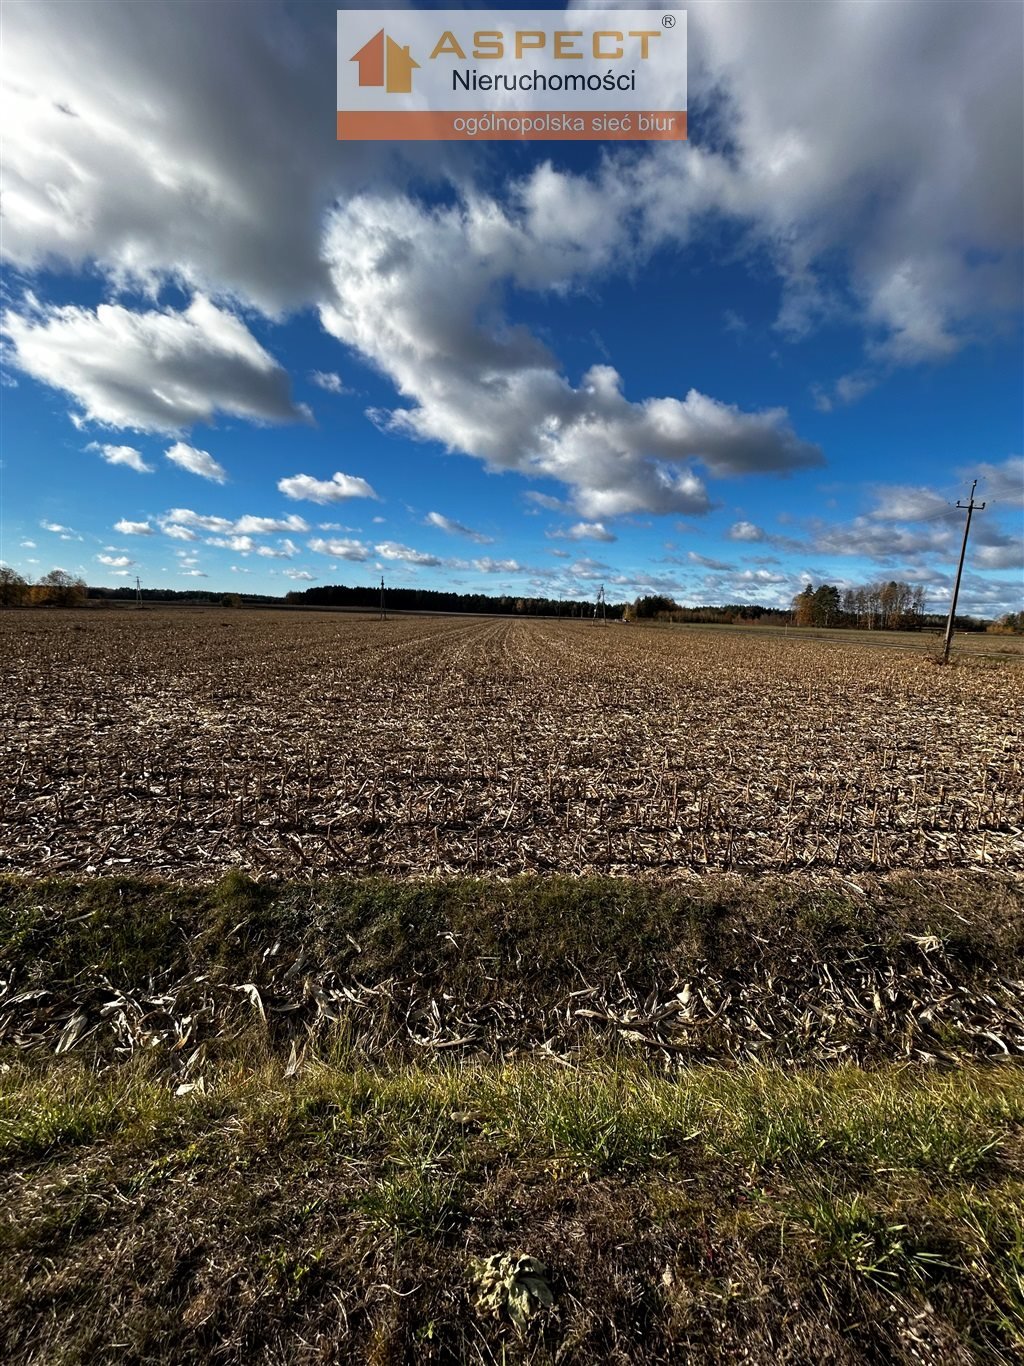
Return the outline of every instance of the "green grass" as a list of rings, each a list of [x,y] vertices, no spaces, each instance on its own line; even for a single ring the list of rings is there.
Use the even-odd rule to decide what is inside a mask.
[[[672,883],[574,879],[257,883],[236,872],[210,887],[140,879],[69,882],[0,878],[0,978],[43,995],[9,1011],[0,1061],[0,1359],[14,1363],[329,1361],[368,1363],[652,1363],[1009,1362],[1024,1353],[1024,1072],[1012,1061],[930,1070],[885,1062],[899,1054],[908,1003],[926,996],[933,964],[942,964],[936,995],[979,1002],[997,978],[1024,976],[1024,919],[1020,886],[986,874],[840,879],[709,877]],[[584,983],[639,1005],[716,974],[735,1000],[801,1027],[778,1003],[812,998],[821,963],[848,974],[850,962],[897,992],[892,1038],[872,1049],[870,995],[832,1030],[871,1068],[673,1064],[682,1054],[655,1052],[572,1014]],[[201,1033],[124,1056],[101,1028],[59,1058],[51,1052],[73,1010],[100,1024],[106,986],[176,994],[181,1015],[217,1002]],[[508,1312],[481,1313],[478,1267],[499,1257],[536,1259],[554,1298],[518,1326]],[[304,976],[380,990],[334,1026],[302,1013],[260,1016],[241,985],[255,983],[268,1003],[302,998]],[[486,1023],[465,1049],[432,1053],[412,1040],[433,999],[449,1025],[462,1018]],[[987,1052],[939,1007],[916,1041],[960,1059]],[[32,1049],[9,1041],[36,1016],[54,1025]],[[699,1037],[704,1057],[721,1057],[711,1029]],[[551,1038],[567,1066],[533,1047]]]
[[[731,1360],[729,1341],[746,1342],[752,1361],[813,1360],[814,1344],[846,1340],[853,1360],[916,1360],[896,1329],[900,1314],[924,1315],[932,1332],[982,1361],[1006,1361],[1024,1348],[1024,1072],[1012,1067],[932,1073],[895,1069],[798,1072],[768,1067],[684,1069],[672,1074],[595,1053],[578,1070],[527,1060],[366,1067],[337,1049],[288,1076],[283,1061],[242,1044],[204,1072],[205,1088],[180,1095],[143,1062],[98,1075],[75,1061],[10,1060],[0,1079],[0,1350],[6,1360],[116,1360],[115,1343],[129,1343],[132,1359],[159,1361],[242,1360],[263,1340],[285,1357],[302,1341],[334,1341],[337,1360],[370,1361],[591,1361]],[[529,1255],[546,1264],[555,1302],[525,1328],[474,1313],[473,1264],[498,1252]]]
[[[582,972],[607,977],[624,970],[642,981],[658,964],[700,960],[714,970],[746,969],[752,958],[784,970],[794,951],[821,953],[870,944],[898,951],[908,935],[935,936],[966,963],[1017,965],[1024,960],[1024,898],[1017,880],[983,874],[895,874],[822,884],[798,876],[752,877],[724,874],[667,883],[595,878],[524,877],[507,882],[467,879],[399,882],[378,878],[259,884],[236,870],[212,886],[178,885],[154,879],[92,879],[82,882],[0,877],[0,967],[16,967],[34,980],[72,982],[85,973],[104,974],[117,985],[140,985],[150,978],[172,978],[197,969],[254,975],[266,968],[265,952],[276,943],[280,953],[340,967],[358,965],[361,979],[372,982],[411,973],[451,989],[483,992],[499,962],[503,987],[527,977],[533,993],[549,994]]]

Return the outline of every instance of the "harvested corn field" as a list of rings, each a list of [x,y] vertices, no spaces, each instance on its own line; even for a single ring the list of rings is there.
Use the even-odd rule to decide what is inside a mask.
[[[158,610],[4,614],[0,621],[2,765],[8,779],[0,792],[0,869],[37,874],[155,872],[178,879],[239,867],[259,876],[384,873],[392,876],[545,873],[659,877],[704,870],[850,872],[895,868],[1024,868],[1024,673],[1018,660],[965,659],[957,668],[940,669],[921,651],[876,650],[863,637],[842,643],[696,629],[659,630],[575,622],[435,618],[375,619],[344,614]]]

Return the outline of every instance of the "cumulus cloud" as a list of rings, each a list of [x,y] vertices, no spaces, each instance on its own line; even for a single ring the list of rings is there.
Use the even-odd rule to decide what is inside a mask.
[[[970,471],[962,471],[965,477],[979,478],[979,494],[997,508],[1024,508],[1024,458],[1015,455],[1000,464],[980,463]]]
[[[114,523],[114,529],[125,535],[154,535],[154,530],[148,520],[139,522],[122,519]]]
[[[257,555],[268,558],[292,558],[299,553],[299,547],[288,538],[284,538],[277,547],[265,546],[258,546]]]
[[[606,542],[613,542],[617,540],[616,535],[610,531],[600,522],[579,522],[567,528],[553,530],[546,533],[549,538],[556,539],[564,539],[576,541],[591,540]]]
[[[311,582],[315,581],[314,576],[305,570],[295,569],[286,569],[282,571],[285,577],[295,581],[302,581]]]
[[[370,556],[370,549],[363,543],[355,539],[330,537],[332,538],[311,538],[307,543],[310,549],[318,553],[345,560],[359,562],[367,560]]]
[[[151,473],[155,472],[155,467],[146,463],[140,451],[133,447],[125,445],[115,445],[92,442],[85,449],[98,452],[107,463],[115,465],[124,465],[140,473]]]
[[[230,549],[239,553],[246,554],[256,549],[256,545],[251,536],[236,535],[225,537],[209,537],[204,540],[206,544],[214,547]]]
[[[869,515],[875,520],[889,522],[933,520],[948,518],[955,518],[959,516],[953,504],[934,490],[924,487],[886,486],[877,490],[878,503]]]
[[[129,556],[125,555],[115,556],[104,554],[98,554],[96,557],[97,561],[111,568],[123,569],[135,563]]]
[[[478,544],[488,544],[493,543],[493,538],[472,529],[462,523],[436,512],[432,511],[427,514],[425,523],[443,531],[448,534],[467,538]]]
[[[341,395],[348,392],[340,376],[334,372],[317,371],[312,371],[309,377],[311,382],[327,392],[336,395]]]
[[[19,267],[99,264],[114,281],[155,289],[163,278],[241,298],[272,314],[306,304],[324,288],[317,243],[322,212],[355,177],[378,174],[403,155],[401,148],[337,143],[333,124],[334,70],[336,7],[250,0],[244,5],[211,5],[205,0],[178,0],[171,6],[87,0],[59,6],[14,0],[4,6],[5,93],[4,197],[5,251]]]
[[[189,508],[171,508],[157,519],[164,533],[179,540],[194,540],[196,530],[212,532],[224,537],[264,535],[276,532],[305,532],[309,530],[308,524],[301,516],[290,514],[284,517],[269,517],[246,514],[234,519],[218,515],[200,514]]]
[[[707,568],[718,571],[731,571],[735,569],[734,565],[707,557],[691,550],[687,553],[689,561]]]
[[[489,574],[521,574],[531,572],[528,568],[514,559],[509,558],[497,560],[490,557],[482,557],[473,560],[472,567],[481,573]]]
[[[368,482],[360,477],[337,472],[328,480],[319,480],[312,476],[304,474],[283,478],[278,482],[277,488],[288,497],[297,500],[307,500],[323,505],[358,497],[375,499],[379,497]]]
[[[729,119],[729,150],[701,147],[655,154],[655,162],[679,162],[682,196],[693,214],[712,209],[746,222],[774,259],[786,289],[781,323],[799,333],[839,305],[825,279],[838,257],[869,337],[869,351],[879,362],[902,363],[943,358],[973,335],[980,320],[996,318],[1020,295],[1019,222],[1021,195],[1021,23],[1019,7],[983,2],[954,13],[924,5],[876,5],[867,9],[857,0],[810,6],[719,5],[698,1],[693,7],[694,92],[725,96]],[[663,214],[670,210],[669,193],[656,192]],[[938,123],[931,92],[943,91]]]
[[[714,474],[778,473],[822,463],[821,451],[795,436],[782,409],[749,414],[690,389],[684,398],[626,399],[618,373],[609,365],[593,365],[574,388],[542,344],[524,329],[501,322],[499,307],[502,287],[550,288],[601,262],[593,235],[583,248],[556,216],[545,201],[530,202],[530,185],[514,190],[512,206],[472,196],[447,209],[428,211],[406,198],[359,196],[333,214],[324,243],[335,295],[320,311],[325,329],[362,353],[390,378],[409,405],[371,414],[382,428],[482,459],[490,468],[552,478],[570,487],[577,509],[592,520],[635,511],[703,513],[711,506],[703,481],[686,462],[699,460]]]
[[[288,531],[295,532],[307,532],[309,528],[308,524],[300,515],[292,514],[282,518],[274,518],[245,515],[236,520],[233,526],[235,532],[243,534],[263,534]]]
[[[67,393],[81,408],[72,415],[78,426],[89,420],[103,426],[173,433],[199,422],[211,422],[218,412],[255,421],[282,422],[302,420],[307,414],[291,402],[289,377],[236,316],[198,295],[185,310],[135,312],[116,304],[101,304],[94,310],[72,305],[61,307],[27,303],[22,311],[8,310],[4,331],[12,345],[12,362],[37,380]]]
[[[381,558],[391,561],[399,561],[421,566],[439,566],[444,562],[438,557],[428,553],[419,551],[399,543],[388,541],[375,545],[375,551]]]
[[[191,446],[179,440],[164,452],[167,459],[181,468],[218,483],[227,483],[227,472],[208,452]]]
[[[731,526],[728,533],[730,539],[748,542],[755,542],[765,540],[767,535],[763,529],[748,521],[738,521]]]

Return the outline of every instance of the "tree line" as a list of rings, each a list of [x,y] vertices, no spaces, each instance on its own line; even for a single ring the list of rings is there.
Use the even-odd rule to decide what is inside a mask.
[[[419,588],[390,587],[385,590],[385,606],[397,611],[461,612],[485,615],[506,615],[592,618],[596,612],[594,599],[564,599],[541,596],[491,595]],[[379,586],[324,585],[288,592],[285,603],[375,609],[380,605],[381,591]],[[607,603],[603,614],[609,619],[622,618],[623,604]]]
[[[799,627],[856,628],[871,630],[898,630],[913,631],[943,627],[946,620],[945,614],[925,612],[925,587],[892,580],[841,589],[837,585],[821,584],[816,588],[810,583],[792,600],[793,624]],[[959,631],[986,630],[988,623],[971,617],[958,615],[954,625]]]
[[[608,603],[599,611],[609,620],[650,620],[707,625],[757,623],[811,627],[911,630],[943,627],[945,615],[925,613],[925,587],[892,580],[843,589],[831,584],[808,585],[794,597],[791,610],[748,603],[683,607],[666,595],[646,594],[629,603]],[[320,606],[378,610],[380,603],[380,586],[326,585],[291,591],[284,596],[199,589],[141,588],[125,585],[114,588],[88,587],[83,579],[56,568],[31,584],[10,566],[0,565],[0,607],[41,606],[76,607],[93,600],[193,603],[226,606]],[[386,607],[396,611],[464,612],[473,614],[564,617],[594,619],[595,600],[464,593],[441,590],[396,587],[386,589]],[[956,618],[956,629],[1015,634],[1024,632],[1024,612],[1007,614],[990,623],[965,616]]]
[[[88,593],[85,581],[59,569],[55,569],[42,576],[36,583],[31,583],[9,566],[0,564],[0,606],[48,606],[75,607],[85,603]]]

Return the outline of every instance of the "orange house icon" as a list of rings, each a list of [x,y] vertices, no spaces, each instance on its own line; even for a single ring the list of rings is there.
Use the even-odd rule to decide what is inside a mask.
[[[387,93],[403,94],[412,93],[412,71],[419,68],[419,64],[411,57],[408,46],[401,46],[385,34],[382,28],[350,59],[359,65],[359,86],[385,86]]]

